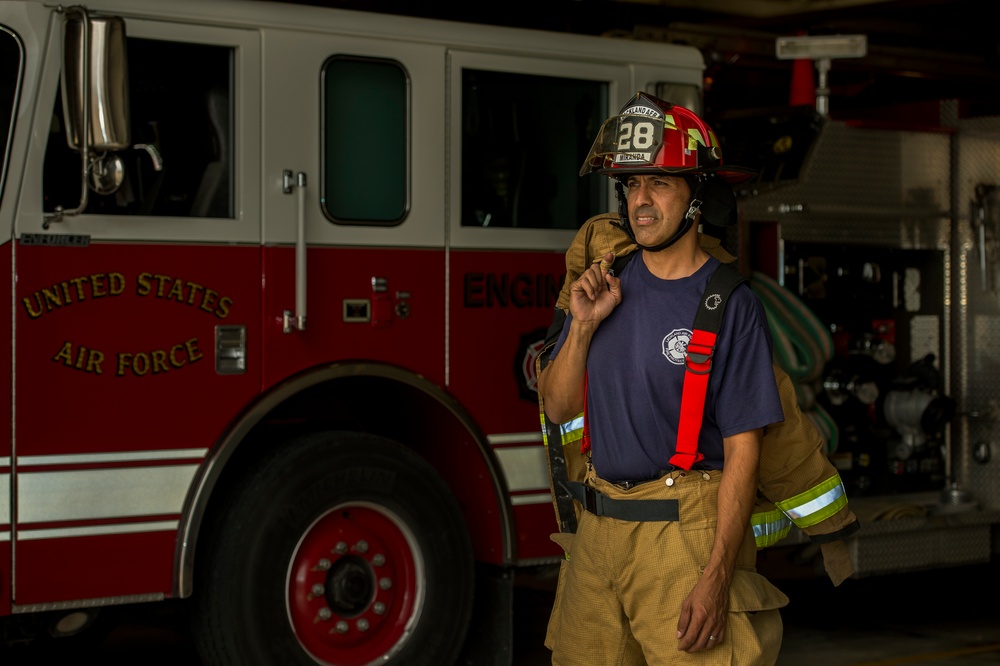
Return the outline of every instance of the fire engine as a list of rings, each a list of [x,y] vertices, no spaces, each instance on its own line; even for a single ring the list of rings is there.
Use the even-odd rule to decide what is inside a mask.
[[[0,441],[0,634],[2,642],[64,643],[98,635],[108,611],[145,603],[182,603],[205,664],[510,664],[513,577],[558,565],[563,552],[548,536],[558,530],[535,389],[535,364],[563,282],[565,251],[583,220],[616,207],[610,181],[577,175],[599,125],[639,89],[700,111],[705,59],[695,46],[461,23],[255,0],[100,0],[87,6],[10,0],[0,3],[0,221],[5,241],[0,278],[11,298],[1,409],[13,425]],[[777,282],[787,320],[776,319],[776,349],[801,367],[801,402],[823,432],[863,527],[849,541],[856,576],[987,561],[1000,515],[995,456],[997,246],[1000,214],[995,118],[963,119],[957,107],[943,105],[935,127],[887,127],[835,121],[815,111],[712,119],[729,161],[761,170],[740,196],[743,224],[728,242],[759,291]],[[795,532],[785,543],[762,552],[761,565],[815,562],[815,549]]]
[[[3,370],[10,378],[0,404],[13,425],[0,442],[0,612],[5,641],[79,636],[110,606],[177,599],[190,601],[196,639],[206,664],[387,664],[510,663],[512,574],[560,559],[535,386],[535,360],[562,284],[565,250],[582,220],[610,208],[609,184],[577,175],[600,122],[640,88],[698,108],[704,61],[695,47],[495,27],[256,1],[101,0],[83,7],[30,1],[0,2],[3,271],[11,312]]]

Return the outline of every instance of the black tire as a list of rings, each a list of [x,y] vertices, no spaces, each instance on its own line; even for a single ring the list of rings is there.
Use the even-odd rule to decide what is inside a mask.
[[[472,611],[474,572],[471,544],[459,505],[446,484],[426,461],[402,445],[380,437],[353,433],[319,433],[300,437],[263,461],[239,482],[228,506],[206,525],[207,552],[196,555],[195,622],[192,630],[206,666],[365,665],[441,666],[455,662],[464,639]]]

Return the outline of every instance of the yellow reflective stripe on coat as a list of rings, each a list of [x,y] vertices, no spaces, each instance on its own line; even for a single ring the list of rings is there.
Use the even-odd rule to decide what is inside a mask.
[[[564,446],[582,440],[584,420],[582,412],[575,418],[565,423],[559,425],[560,437],[562,446]],[[543,437],[543,444],[548,447],[548,430],[546,426],[546,417],[543,411],[540,415],[541,429]]]
[[[584,421],[583,413],[579,413],[581,414],[567,422],[559,425],[562,443],[563,446],[580,441],[583,435]]]
[[[789,534],[792,524],[791,520],[778,508],[767,511],[754,512],[751,517],[751,522],[757,549],[763,548],[774,545],[783,539]]]
[[[839,474],[835,475],[806,491],[786,500],[775,502],[776,506],[788,516],[797,527],[804,528],[812,526],[830,517],[846,506],[848,501],[845,489]]]

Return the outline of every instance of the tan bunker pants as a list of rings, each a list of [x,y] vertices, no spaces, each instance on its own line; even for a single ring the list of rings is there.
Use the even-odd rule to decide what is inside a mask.
[[[589,473],[585,483],[614,500],[677,499],[678,521],[629,521],[582,512],[576,534],[553,535],[567,550],[567,558],[561,565],[555,601],[544,644],[553,651],[553,666],[657,666],[693,664],[706,665],[774,665],[781,644],[782,624],[779,609],[788,603],[788,598],[755,570],[756,546],[749,526],[736,562],[725,635],[715,648],[693,654],[677,650],[676,630],[682,603],[695,585],[710,554],[715,535],[718,490],[722,472],[672,471],[673,483],[667,487],[665,477],[624,490]]]

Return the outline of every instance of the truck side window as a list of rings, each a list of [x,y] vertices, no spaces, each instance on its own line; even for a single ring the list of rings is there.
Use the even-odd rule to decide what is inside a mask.
[[[0,26],[0,159],[2,159],[2,168],[0,168],[0,201],[2,199],[9,158],[10,139],[13,129],[13,123],[23,62],[21,44],[15,36]]]
[[[131,148],[119,152],[125,175],[120,188],[104,195],[91,189],[86,214],[182,217],[233,218],[234,214],[234,53],[231,47],[133,38],[127,38]],[[60,206],[68,209],[78,205],[80,193],[80,154],[68,146],[63,129],[61,91],[54,108],[44,167],[44,211],[49,212]],[[152,145],[162,159],[162,170],[156,171],[152,154],[141,145]]]
[[[409,204],[409,100],[410,88],[407,74],[398,62],[393,61],[338,55],[325,62],[322,73],[323,164],[322,191],[322,206],[327,217],[337,224],[396,225],[403,221]]]
[[[607,84],[603,82],[516,73],[465,69],[462,74],[462,225],[478,227],[511,227],[545,229],[575,229],[590,216],[607,211],[607,179],[579,178],[578,172],[589,151],[593,136],[606,114]]]

